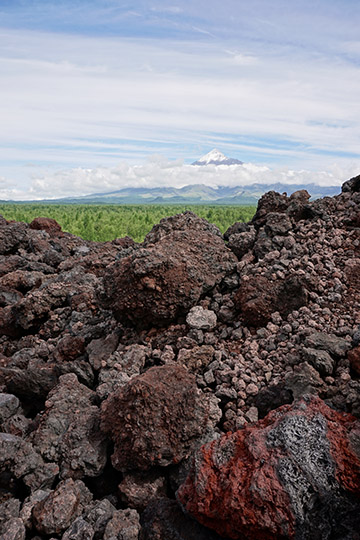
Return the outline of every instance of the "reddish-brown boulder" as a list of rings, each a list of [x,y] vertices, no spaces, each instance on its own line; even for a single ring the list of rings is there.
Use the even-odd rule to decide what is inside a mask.
[[[115,444],[112,462],[115,468],[122,471],[135,469],[146,470],[155,465],[165,466],[176,463],[189,456],[191,450],[212,425],[219,421],[221,414],[216,398],[206,396],[197,389],[195,378],[185,369],[177,364],[151,368],[143,374],[135,377],[125,386],[114,392],[102,405],[102,429],[111,436]]]
[[[202,294],[208,291],[221,281],[223,277],[233,269],[237,260],[233,253],[226,247],[218,228],[188,212],[160,222],[147,236],[142,247],[135,250],[130,255],[117,261],[110,266],[104,278],[105,290],[109,305],[119,320],[132,322],[138,325],[146,326],[160,324],[173,320],[196,304]]]
[[[256,327],[266,325],[271,318],[271,314],[277,311],[283,316],[287,316],[291,311],[296,310],[307,303],[308,297],[307,291],[297,277],[291,277],[280,280],[273,281],[264,276],[253,275],[247,280],[242,281],[239,289],[234,298],[235,305],[240,310],[247,325]]]
[[[57,234],[61,232],[61,226],[54,219],[50,218],[42,217],[38,217],[33,220],[29,225],[30,229],[39,230],[44,230],[51,234]]]
[[[350,363],[350,366],[352,370],[356,375],[360,376],[360,346],[357,347],[349,351],[347,355]]]
[[[192,468],[187,479],[177,492],[178,499],[186,511],[200,522],[228,538],[254,540],[276,540],[292,538],[306,539],[355,538],[360,526],[360,422],[350,415],[336,412],[328,407],[318,398],[307,397],[291,405],[286,405],[269,413],[265,419],[234,433],[230,433],[200,448],[195,457]]]

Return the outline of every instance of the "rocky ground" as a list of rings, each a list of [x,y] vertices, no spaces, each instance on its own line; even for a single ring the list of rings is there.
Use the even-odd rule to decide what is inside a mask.
[[[273,540],[278,539],[355,540],[360,536],[360,176],[345,183],[341,195],[310,202],[306,191],[295,192],[291,197],[270,192],[263,196],[251,223],[236,223],[222,236],[217,228],[189,212],[160,221],[139,245],[127,237],[108,243],[91,243],[63,232],[55,221],[41,217],[29,224],[0,221],[0,540],[60,540],[215,540],[219,538]]]

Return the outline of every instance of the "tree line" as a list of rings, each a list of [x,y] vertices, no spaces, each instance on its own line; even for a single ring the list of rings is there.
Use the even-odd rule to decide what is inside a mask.
[[[36,217],[47,217],[55,219],[61,226],[62,230],[91,241],[110,241],[120,237],[129,236],[137,242],[141,242],[154,225],[163,218],[189,210],[208,221],[217,225],[222,233],[231,225],[238,221],[245,222],[250,220],[254,215],[256,208],[252,206],[159,205],[132,205],[60,204],[41,204],[5,203],[0,205],[0,214],[7,219],[29,223]]]

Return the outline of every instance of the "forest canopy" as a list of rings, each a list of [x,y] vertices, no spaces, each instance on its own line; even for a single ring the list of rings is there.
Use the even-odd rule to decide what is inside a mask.
[[[142,241],[151,228],[163,218],[189,210],[208,221],[217,225],[222,233],[233,223],[249,221],[254,215],[256,208],[251,206],[157,205],[107,205],[41,204],[25,204],[5,203],[0,205],[0,213],[5,219],[30,223],[35,217],[47,217],[55,219],[61,226],[64,231],[92,241],[110,241],[120,237],[129,236],[138,242]]]

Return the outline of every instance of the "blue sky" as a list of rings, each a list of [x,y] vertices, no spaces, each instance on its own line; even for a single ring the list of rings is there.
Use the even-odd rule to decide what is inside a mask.
[[[360,4],[359,0],[273,0],[173,1],[107,1],[0,0],[0,116],[2,128],[0,135],[0,198],[30,198],[79,194],[134,185],[205,183],[233,184],[239,177],[242,182],[281,180],[288,182],[312,181],[337,185],[360,170],[360,39],[358,35]],[[251,165],[235,174],[229,170],[197,172],[187,165],[214,147]]]

